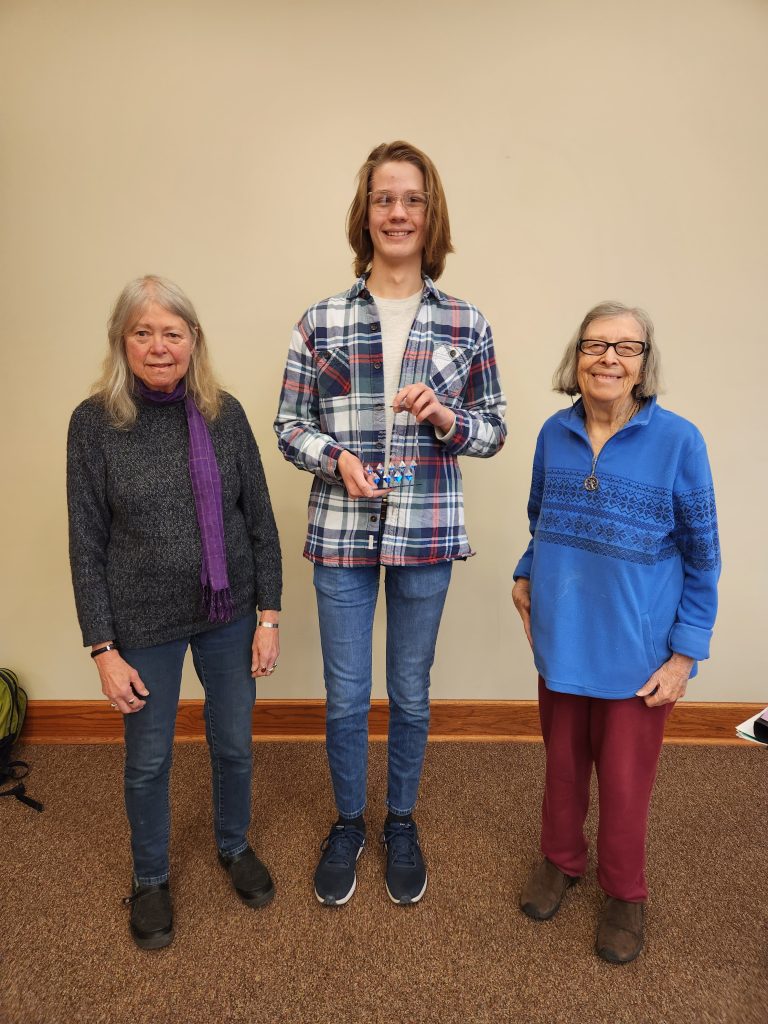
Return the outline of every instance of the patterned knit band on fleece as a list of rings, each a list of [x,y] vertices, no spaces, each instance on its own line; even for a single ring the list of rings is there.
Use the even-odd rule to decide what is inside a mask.
[[[189,434],[189,470],[202,546],[201,583],[205,609],[211,622],[228,622],[234,612],[227,570],[224,531],[221,480],[215,453],[206,422],[191,396],[186,393],[186,384],[182,378],[171,393],[158,392],[150,389],[140,380],[136,381],[138,395],[147,402],[158,405],[178,403],[184,401]]]

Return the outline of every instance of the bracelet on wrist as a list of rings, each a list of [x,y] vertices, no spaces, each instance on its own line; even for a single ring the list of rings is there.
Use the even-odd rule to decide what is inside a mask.
[[[269,622],[263,620],[258,622],[258,626],[261,627],[271,629],[279,629],[279,623]]]
[[[117,647],[115,643],[109,643],[105,645],[94,650],[90,654],[90,658],[95,658],[104,653],[113,650],[117,650]]]

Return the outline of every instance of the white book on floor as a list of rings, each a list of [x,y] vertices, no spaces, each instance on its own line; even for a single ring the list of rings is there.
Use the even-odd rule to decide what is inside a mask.
[[[757,718],[764,713],[768,708],[763,711],[759,712],[736,727],[736,732],[739,737],[764,746],[767,744],[756,738],[754,732],[754,724]]]

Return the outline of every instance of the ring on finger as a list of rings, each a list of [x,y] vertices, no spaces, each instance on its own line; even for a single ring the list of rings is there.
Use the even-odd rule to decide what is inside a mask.
[[[110,706],[111,708],[116,710],[117,708],[117,704],[110,702]]]
[[[133,705],[135,702],[135,698],[131,698],[127,700],[127,702],[129,705]]]

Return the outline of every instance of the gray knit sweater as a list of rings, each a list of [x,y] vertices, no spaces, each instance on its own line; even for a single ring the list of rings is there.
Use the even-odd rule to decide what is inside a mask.
[[[68,439],[67,476],[71,565],[76,605],[85,645],[113,638],[122,647],[152,646],[214,628],[202,606],[200,535],[188,467],[188,427],[183,403],[160,406],[139,402],[138,420],[130,430],[112,428],[101,405],[92,397],[77,407],[71,418]],[[221,477],[227,566],[236,619],[255,609],[279,609],[282,583],[279,540],[257,445],[241,404],[225,393],[221,414],[209,427]]]

